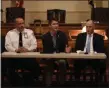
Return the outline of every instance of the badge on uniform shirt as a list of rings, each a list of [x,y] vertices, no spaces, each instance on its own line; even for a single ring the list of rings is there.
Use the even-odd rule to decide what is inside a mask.
[[[28,36],[26,31],[24,34],[24,38],[28,39]]]

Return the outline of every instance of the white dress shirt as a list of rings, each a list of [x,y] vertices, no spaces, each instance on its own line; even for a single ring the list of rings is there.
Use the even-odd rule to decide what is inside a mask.
[[[89,35],[91,36],[91,39],[90,44],[91,42],[90,47],[90,53],[93,53],[94,52],[93,47],[93,34]],[[84,52],[86,52],[86,49],[88,41],[88,34],[87,34],[85,47],[84,48]]]
[[[7,34],[5,38],[5,47],[7,51],[11,52],[15,52],[15,50],[19,48],[19,31],[16,29],[12,29],[14,30],[10,30]],[[22,30],[22,35],[23,39],[22,37],[23,47],[29,50],[30,51],[37,48],[37,43],[36,39],[32,30],[24,28],[23,32]]]

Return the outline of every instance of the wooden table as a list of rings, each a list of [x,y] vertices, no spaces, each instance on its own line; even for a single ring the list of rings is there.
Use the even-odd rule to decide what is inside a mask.
[[[25,59],[30,58],[35,58],[39,59],[44,58],[52,58],[61,59],[59,58],[63,59],[61,58],[68,59],[79,59],[77,58],[82,59],[106,59],[106,55],[103,53],[89,54],[84,54],[70,53],[61,53],[47,54],[43,54],[39,52],[30,52],[22,53],[8,52],[3,52],[1,55],[2,58],[27,58]]]

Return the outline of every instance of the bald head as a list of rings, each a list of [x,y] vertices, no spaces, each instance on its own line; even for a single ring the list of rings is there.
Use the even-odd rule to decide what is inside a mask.
[[[16,26],[17,30],[21,32],[22,31],[24,30],[24,22],[23,18],[16,18],[15,21]]]
[[[86,31],[89,35],[90,34],[94,33],[95,25],[93,21],[94,20],[88,20],[86,23]]]

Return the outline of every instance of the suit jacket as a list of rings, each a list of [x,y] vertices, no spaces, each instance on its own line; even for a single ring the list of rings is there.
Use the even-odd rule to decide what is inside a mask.
[[[94,51],[98,52],[99,53],[105,52],[104,51],[104,43],[103,36],[100,35],[96,33],[94,33],[93,36],[93,47]],[[86,31],[85,33],[81,33],[77,36],[75,48],[76,52],[78,50],[82,50],[83,51],[85,46],[87,35]]]
[[[65,35],[66,34],[61,31],[57,31],[56,36],[56,48],[53,47],[53,42],[52,37],[50,32],[48,32],[42,36],[43,49],[43,53],[47,53],[60,52],[65,52],[65,48],[68,43],[67,36]]]

